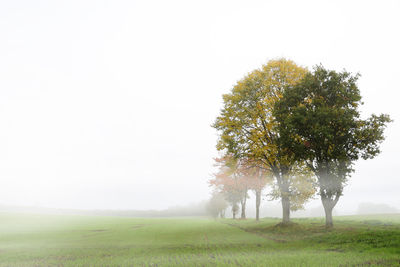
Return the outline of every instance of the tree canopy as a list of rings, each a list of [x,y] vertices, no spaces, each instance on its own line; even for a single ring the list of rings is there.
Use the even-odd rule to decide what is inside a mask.
[[[289,86],[293,86],[300,82],[307,72],[306,69],[297,65],[292,61],[284,59],[279,59],[270,61],[259,69],[254,70],[247,75],[234,86],[230,93],[223,95],[224,106],[213,125],[220,132],[220,137],[217,146],[218,150],[225,150],[232,154],[237,158],[247,158],[273,173],[280,195],[282,201],[283,215],[283,222],[289,222],[290,218],[290,207],[292,174],[293,174],[292,168],[297,164],[290,150],[280,146],[277,142],[279,134],[276,129],[277,125],[273,113],[275,102],[279,100],[285,88]],[[312,190],[306,190],[311,194],[304,194],[302,200],[304,201],[313,195]],[[296,167],[304,166],[302,163]]]
[[[373,115],[367,119],[361,119],[358,107],[362,104],[360,92],[357,85],[358,76],[345,71],[339,72],[326,69],[322,66],[315,66],[313,73],[307,73],[299,83],[286,87],[280,99],[276,101],[273,113],[277,123],[279,135],[277,143],[291,152],[295,160],[302,161],[314,172],[318,179],[319,191],[326,215],[326,225],[329,227],[333,225],[332,218],[332,210],[342,194],[344,186],[349,175],[353,170],[353,162],[360,158],[366,159],[375,157],[380,151],[379,145],[384,139],[383,131],[390,119],[388,115]]]

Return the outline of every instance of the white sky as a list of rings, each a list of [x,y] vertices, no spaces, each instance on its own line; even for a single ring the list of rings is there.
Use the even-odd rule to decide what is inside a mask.
[[[398,158],[400,127],[399,91],[400,63],[400,1],[187,1],[0,1],[0,204],[29,205],[66,208],[131,209],[162,208],[206,199],[210,191],[206,182],[211,176],[217,134],[210,126],[222,106],[222,95],[247,73],[271,59],[283,56],[309,68],[318,63],[337,70],[344,69],[362,74],[359,84],[364,99],[363,114],[388,113],[395,120],[386,131],[387,139],[382,146],[383,153],[375,159],[356,164],[357,169],[338,205],[338,209],[356,209],[358,202],[386,203],[400,208]]]

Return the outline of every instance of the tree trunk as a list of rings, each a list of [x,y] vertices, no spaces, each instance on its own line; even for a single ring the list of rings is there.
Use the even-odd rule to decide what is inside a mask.
[[[259,221],[259,211],[261,200],[261,191],[262,190],[258,189],[255,191],[256,197],[256,221]]]
[[[339,197],[338,194],[333,200],[327,197],[325,197],[321,195],[321,199],[324,209],[325,213],[325,217],[326,221],[325,226],[327,229],[332,228],[333,228],[333,217],[332,215],[333,209],[338,201]]]
[[[236,210],[232,209],[233,220],[234,219],[236,219]]]
[[[318,177],[318,181],[319,183],[321,200],[324,208],[326,221],[325,225],[326,229],[333,228],[333,221],[332,212],[340,197],[342,192],[342,185],[340,180],[336,180],[334,176],[329,173],[330,166],[326,161],[324,168],[320,170]]]
[[[287,224],[290,223],[290,200],[288,196],[283,195],[281,200],[282,202],[282,222],[283,224]]]
[[[282,179],[281,186],[280,190],[281,190],[282,211],[282,223],[285,224],[289,224],[290,222],[290,197],[289,186],[287,181],[285,175],[282,174],[281,179]]]
[[[220,213],[220,218],[225,218],[225,210],[221,210]]]
[[[324,207],[325,213],[326,224],[325,225],[326,228],[332,228],[333,226],[333,219],[332,214],[333,208]]]
[[[288,171],[287,169],[283,170],[282,171],[282,166],[281,168],[281,172],[277,170],[274,171],[274,175],[276,178],[280,192],[281,197],[282,209],[282,224],[289,224],[290,222],[290,195],[289,186],[288,182],[286,178]]]
[[[241,219],[246,219],[246,196],[241,202]]]

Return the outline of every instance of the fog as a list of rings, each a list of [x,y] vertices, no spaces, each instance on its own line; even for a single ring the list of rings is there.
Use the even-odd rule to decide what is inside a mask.
[[[398,157],[400,129],[399,88],[400,37],[398,33],[400,2],[396,1],[192,1],[17,1],[0,2],[0,204],[6,206],[98,210],[162,210],[174,206],[200,202],[209,198],[211,191],[207,183],[213,172],[213,158],[218,155],[216,148],[217,133],[211,126],[222,106],[222,95],[247,73],[273,58],[286,57],[308,68],[320,63],[329,68],[361,73],[359,87],[365,104],[361,109],[365,117],[373,113],[388,113],[394,121],[385,132],[386,138],[381,147],[382,153],[374,159],[356,162],[355,169],[336,208],[338,214],[357,213],[360,203],[386,205],[394,210],[400,210]],[[317,198],[307,205],[308,210],[318,209],[321,201]],[[268,205],[276,205],[263,200],[262,216],[268,216]]]

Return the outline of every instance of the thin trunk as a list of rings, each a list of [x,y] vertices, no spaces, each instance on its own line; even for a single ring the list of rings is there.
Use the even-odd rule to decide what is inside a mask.
[[[246,219],[246,196],[241,202],[241,219]]]
[[[255,192],[256,196],[256,221],[259,221],[259,211],[261,200],[261,189],[257,189]]]
[[[221,210],[220,213],[220,218],[225,218],[225,210]]]

